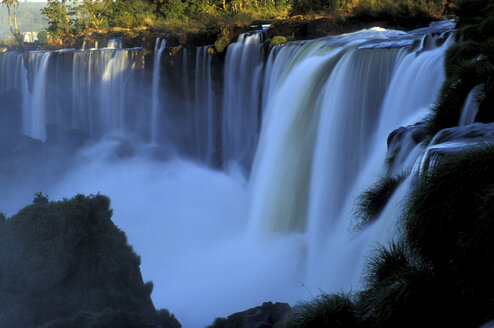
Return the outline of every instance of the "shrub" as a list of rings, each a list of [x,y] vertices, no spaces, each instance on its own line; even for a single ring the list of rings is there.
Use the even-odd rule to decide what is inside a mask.
[[[47,39],[48,37],[48,35],[47,31],[43,30],[39,32],[38,33],[37,38],[38,36],[38,42],[42,44],[42,45],[46,44]]]
[[[360,225],[364,225],[369,223],[373,220],[377,218],[400,183],[404,180],[406,176],[405,174],[394,176],[383,176],[369,189],[359,196],[357,203],[356,216],[360,218]]]
[[[216,52],[220,53],[224,52],[230,43],[230,39],[224,35],[222,34],[216,41],[214,45]]]
[[[340,294],[324,294],[309,302],[301,304],[290,314],[288,318],[281,326],[283,328],[298,328],[321,327],[360,327],[360,319],[354,303],[348,295]]]
[[[458,303],[459,309],[454,310],[458,317],[462,317],[467,325],[480,325],[494,316],[494,299],[494,283],[491,278],[494,274],[494,248],[493,244],[494,228],[494,207],[492,203],[494,192],[494,146],[487,144],[448,157],[417,185],[411,196],[404,217],[406,243],[433,271],[438,280],[447,285],[453,295],[446,303]]]
[[[166,318],[166,313],[156,314],[150,298],[152,283],[144,284],[139,269],[140,259],[128,244],[125,234],[116,227],[111,220],[110,198],[100,195],[90,196],[78,195],[73,198],[57,202],[49,202],[47,196],[38,192],[32,204],[24,208],[0,226],[0,271],[1,275],[0,296],[0,326],[4,328],[35,327],[44,324],[51,328],[58,327],[143,327],[140,323]]]
[[[439,100],[427,121],[426,128],[429,139],[440,130],[457,125],[465,99],[472,88],[480,84],[484,84],[483,94],[479,101],[478,113],[475,119],[476,122],[494,122],[494,85],[491,80],[494,75],[494,3],[480,0],[465,0],[460,2],[457,11],[460,18],[458,23],[457,42],[447,52],[445,61],[446,81],[443,86]]]

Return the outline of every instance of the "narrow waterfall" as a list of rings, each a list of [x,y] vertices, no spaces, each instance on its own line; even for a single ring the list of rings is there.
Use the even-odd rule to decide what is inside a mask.
[[[257,142],[260,119],[260,91],[262,79],[263,59],[263,51],[264,31],[241,34],[237,42],[228,46],[225,64],[225,69],[223,103],[222,138],[223,166],[227,167],[231,164],[238,164],[248,172],[253,158]]]
[[[477,97],[482,93],[483,85],[477,85],[470,91],[465,101],[461,114],[458,125],[461,126],[472,124],[474,121],[478,111],[478,106]]]
[[[160,108],[162,96],[162,93],[160,89],[161,75],[161,58],[164,51],[166,47],[166,39],[157,38],[156,42],[153,67],[152,84],[152,94],[151,117],[151,142],[156,143],[158,139],[159,122],[160,116]]]
[[[0,94],[3,94],[11,90],[16,90],[20,92],[25,88],[26,76],[24,67],[23,54],[15,52],[9,52],[0,54]]]
[[[46,140],[46,103],[48,70],[49,59],[53,53],[47,52],[35,52],[30,54],[32,57],[29,62],[29,69],[32,73],[34,77],[31,88],[32,90],[30,101],[25,104],[23,127],[23,132],[30,137],[44,141]]]
[[[216,95],[213,89],[211,71],[211,57],[208,51],[209,47],[198,47],[196,51],[194,93],[194,111],[191,117],[193,124],[194,142],[196,149],[195,151],[198,157],[213,167],[215,162],[216,150],[217,117],[218,113]]]

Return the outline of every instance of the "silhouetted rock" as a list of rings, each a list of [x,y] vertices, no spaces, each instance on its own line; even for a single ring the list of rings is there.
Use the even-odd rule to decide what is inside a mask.
[[[177,320],[166,311],[156,312],[151,300],[152,283],[144,283],[139,269],[140,259],[128,244],[124,233],[115,226],[111,220],[110,200],[103,195],[90,196],[78,195],[73,198],[57,202],[49,202],[47,196],[38,193],[32,204],[19,211],[14,217],[0,223],[0,327],[5,328],[41,327],[45,328],[66,327],[153,327],[160,325],[164,328],[174,328],[181,327]]]
[[[231,315],[226,318],[217,318],[213,324],[207,328],[271,328],[286,318],[291,309],[289,305],[285,303],[278,303],[266,302],[262,305],[245,311],[236,313]]]

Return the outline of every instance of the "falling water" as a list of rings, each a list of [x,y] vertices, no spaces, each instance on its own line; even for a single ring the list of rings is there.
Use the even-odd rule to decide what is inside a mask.
[[[478,103],[477,99],[481,94],[484,87],[482,84],[474,87],[469,93],[464,103],[460,118],[458,125],[461,126],[472,124],[478,111]]]
[[[238,164],[248,172],[251,164],[257,142],[260,119],[260,90],[262,80],[261,76],[263,65],[263,52],[264,31],[241,34],[237,42],[229,45],[225,62],[225,69],[223,102],[222,141],[223,161],[225,168],[232,164]]]
[[[48,52],[35,52],[30,54],[34,57],[30,61],[30,68],[33,72],[34,80],[32,84],[32,96],[31,101],[26,103],[24,112],[23,129],[24,133],[30,137],[44,141],[46,140],[46,106],[45,101],[47,92],[46,91],[47,79],[48,75],[47,72],[49,60],[52,53]]]
[[[21,92],[24,89],[26,81],[26,77],[24,65],[23,54],[15,52],[9,52],[0,54],[0,64],[1,62],[0,71],[0,95],[13,89]]]
[[[211,57],[208,51],[210,47],[198,47],[196,51],[195,76],[194,112],[192,116],[194,129],[194,142],[196,146],[196,154],[208,164],[213,165],[215,160],[216,147],[217,115],[218,111],[216,107],[216,96],[212,87],[211,64]]]
[[[158,142],[159,118],[160,108],[162,96],[162,91],[160,90],[161,74],[161,58],[164,51],[166,47],[166,39],[158,38],[156,41],[154,59],[152,81],[152,93],[151,116],[151,142],[154,143]]]
[[[410,188],[411,176],[401,183],[376,221],[356,231],[353,215],[356,197],[383,175],[396,175],[420,162],[423,148],[413,137],[415,126],[408,126],[423,121],[434,102],[444,79],[443,65],[444,53],[452,41],[452,23],[444,22],[428,28],[405,33],[377,28],[317,40],[292,42],[274,47],[267,59],[262,49],[266,32],[248,32],[228,47],[224,65],[224,80],[216,81],[209,47],[183,48],[173,72],[164,72],[166,39],[157,39],[152,72],[136,80],[136,71],[140,66],[140,49],[121,49],[121,40],[109,43],[107,48],[84,51],[32,52],[25,54],[2,54],[0,64],[10,69],[0,72],[0,93],[12,88],[21,90],[24,101],[24,134],[46,141],[46,124],[82,131],[99,141],[79,151],[64,174],[46,178],[45,191],[57,199],[79,192],[108,194],[113,202],[116,223],[128,234],[129,240],[143,259],[142,270],[144,279],[156,282],[153,296],[156,306],[169,308],[186,327],[205,326],[215,318],[256,305],[265,300],[294,302],[311,296],[306,289],[313,293],[357,289],[366,255],[377,242],[385,242],[396,234],[397,213]],[[155,150],[185,147],[176,157]],[[132,103],[129,98],[141,92],[145,101]],[[173,83],[179,96],[164,88]],[[176,70],[184,76],[179,80],[171,81]],[[176,134],[167,144],[161,136]],[[117,134],[123,138],[104,139],[107,134]],[[386,147],[388,135],[394,132],[388,151]],[[26,182],[33,193],[41,189]],[[146,124],[133,124],[136,119],[143,119]],[[455,141],[447,139],[436,141],[440,144]],[[1,208],[14,206],[3,202]],[[224,171],[216,170],[222,162]]]
[[[356,196],[372,183],[377,176],[385,173],[386,136],[401,124],[411,124],[434,103],[444,77],[442,62],[444,53],[451,41],[438,48],[411,50],[414,39],[402,32],[372,29],[334,38],[330,38],[285,46],[270,56],[279,56],[285,70],[276,67],[277,58],[268,60],[269,70],[278,74],[269,85],[270,95],[266,101],[267,107],[251,180],[252,204],[250,218],[253,231],[258,235],[277,233],[305,233],[308,245],[307,284],[319,288],[335,290],[357,287],[364,255],[377,240],[370,231],[354,232],[352,217]],[[285,52],[291,60],[287,60]]]

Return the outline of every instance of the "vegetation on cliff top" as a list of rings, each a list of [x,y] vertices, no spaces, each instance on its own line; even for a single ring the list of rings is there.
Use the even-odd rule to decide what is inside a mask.
[[[48,43],[54,46],[66,44],[78,35],[106,31],[122,31],[129,28],[134,31],[151,30],[163,32],[181,32],[188,31],[195,32],[211,30],[215,33],[220,27],[248,26],[254,21],[266,21],[322,17],[322,15],[369,18],[398,20],[402,19],[427,21],[439,18],[446,11],[455,6],[456,0],[422,0],[418,1],[400,0],[240,0],[109,0],[61,1],[57,0],[48,0],[47,6],[41,11],[47,19],[49,36]]]

